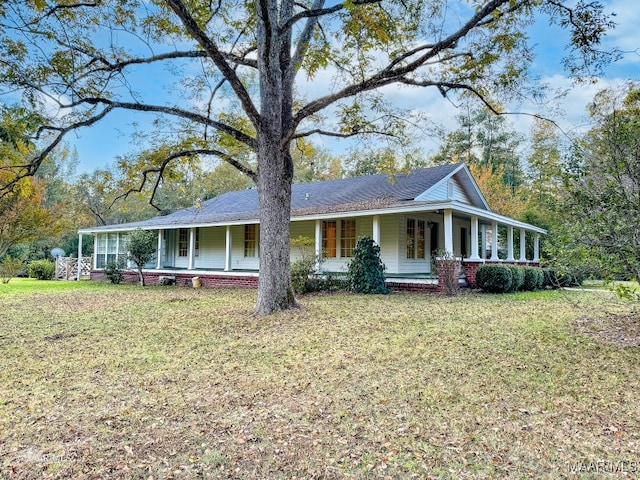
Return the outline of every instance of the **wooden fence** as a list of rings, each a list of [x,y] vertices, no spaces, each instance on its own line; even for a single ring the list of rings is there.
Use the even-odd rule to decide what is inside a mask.
[[[78,277],[78,259],[71,257],[58,257],[56,260],[56,267],[55,278],[61,280],[76,280]],[[93,259],[90,255],[89,257],[82,257],[80,264],[80,277],[89,277],[93,264]]]

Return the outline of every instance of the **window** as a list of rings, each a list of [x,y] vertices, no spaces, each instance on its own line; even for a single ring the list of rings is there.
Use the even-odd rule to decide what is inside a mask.
[[[341,257],[352,257],[353,253],[356,243],[356,222],[353,218],[348,220],[341,220]]]
[[[415,242],[415,225],[416,221],[413,219],[407,219],[406,242],[406,258],[410,259],[414,258]]]
[[[194,256],[197,257],[199,256],[200,238],[199,232],[200,230],[201,229],[197,228],[195,230],[195,235]]]
[[[406,259],[425,259],[425,220],[407,219],[406,242]]]
[[[322,226],[322,247],[324,256],[328,258],[336,258],[337,254],[337,226],[336,221],[323,221]]]
[[[126,234],[118,233],[108,233],[106,234],[98,234],[97,236],[95,256],[96,268],[104,268],[108,262],[120,262],[122,267],[126,259]]]
[[[184,228],[179,229],[178,252],[178,257],[187,257],[188,253],[188,246],[189,236],[188,229]]]
[[[244,257],[256,257],[258,252],[257,243],[257,225],[253,224],[245,225],[244,246]]]

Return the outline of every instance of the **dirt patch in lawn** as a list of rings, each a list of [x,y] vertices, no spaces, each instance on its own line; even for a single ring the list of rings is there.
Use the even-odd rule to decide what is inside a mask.
[[[576,321],[577,329],[581,332],[589,335],[599,341],[609,344],[625,346],[640,346],[640,315],[636,314],[629,314],[625,315],[610,315],[603,317],[595,317],[585,316],[579,317]]]

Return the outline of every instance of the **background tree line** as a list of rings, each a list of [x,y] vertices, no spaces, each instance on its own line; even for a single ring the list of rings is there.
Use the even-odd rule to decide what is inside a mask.
[[[531,132],[517,132],[506,117],[493,115],[480,105],[466,104],[456,119],[457,128],[441,133],[440,148],[428,157],[409,141],[406,146],[366,147],[337,155],[299,139],[293,150],[294,181],[299,183],[371,174],[405,172],[415,168],[448,163],[466,162],[493,211],[546,228],[550,232],[542,241],[543,258],[549,263],[597,277],[638,278],[640,270],[640,88],[631,82],[618,89],[601,91],[587,110],[592,126],[580,136],[568,137],[549,121],[535,120]],[[228,191],[252,187],[251,181],[231,165],[196,156],[172,165],[158,184],[150,205],[152,181],[141,187],[135,183],[139,159],[163,153],[158,151],[143,151],[118,160],[112,166],[89,173],[76,173],[78,161],[75,151],[63,146],[53,152],[34,176],[22,179],[13,192],[0,200],[0,258],[7,254],[27,260],[46,258],[55,246],[75,257],[77,250],[77,230],[82,227],[137,221],[199,203]],[[3,106],[0,139],[2,162],[16,164],[27,161],[33,149],[27,138],[39,121],[17,106]],[[92,239],[85,236],[83,250],[89,255],[93,249]]]

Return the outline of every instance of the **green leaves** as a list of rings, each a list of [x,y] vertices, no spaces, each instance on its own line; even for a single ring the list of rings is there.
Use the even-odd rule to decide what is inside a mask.
[[[380,247],[369,237],[363,237],[358,240],[355,248],[353,251],[353,258],[349,261],[347,275],[350,289],[357,293],[378,294],[385,294],[390,292],[385,285],[384,266],[380,258]]]

